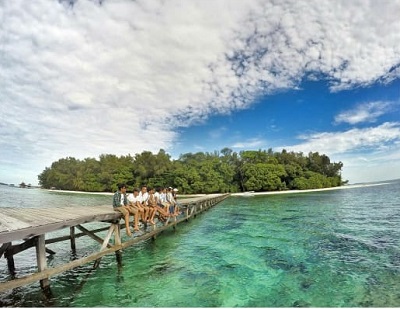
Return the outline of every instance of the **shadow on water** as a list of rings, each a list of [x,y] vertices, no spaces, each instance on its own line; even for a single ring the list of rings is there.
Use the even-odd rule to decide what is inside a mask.
[[[262,259],[267,267],[277,270],[281,270],[287,272],[305,274],[309,273],[305,262],[296,259],[283,253],[281,250],[267,246],[267,247],[262,248],[262,252],[260,255],[260,259]]]
[[[350,259],[360,257],[360,253],[362,252],[365,254],[373,254],[386,253],[390,254],[393,250],[397,251],[390,241],[384,239],[378,240],[366,240],[359,236],[355,236],[341,233],[332,233],[334,234],[329,234],[325,242],[324,247],[328,250],[332,252],[340,252],[342,257],[345,259],[348,258]]]

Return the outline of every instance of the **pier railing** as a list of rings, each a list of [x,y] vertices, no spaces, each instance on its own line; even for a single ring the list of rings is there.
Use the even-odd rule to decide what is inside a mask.
[[[179,205],[183,214],[176,217],[171,217],[165,222],[158,222],[154,225],[146,224],[142,235],[137,235],[122,243],[121,231],[126,225],[121,223],[121,214],[113,211],[111,206],[81,207],[61,207],[30,209],[0,208],[0,259],[3,255],[7,260],[7,268],[13,280],[5,282],[0,282],[0,293],[15,288],[39,281],[43,290],[49,289],[50,283],[49,278],[56,275],[84,264],[94,262],[93,267],[97,268],[104,255],[115,253],[119,265],[122,260],[122,249],[151,238],[155,239],[162,231],[171,227],[175,229],[178,224],[191,218],[215,205],[229,196],[229,194],[215,194],[180,200]],[[49,268],[46,261],[46,254],[54,254],[55,252],[45,246],[49,244],[69,240],[72,253],[76,253],[76,239],[83,236],[88,236],[100,244],[100,250],[82,258],[74,260],[57,267]],[[37,272],[25,276],[20,278],[16,278],[14,255],[26,250],[35,246],[36,254]],[[108,222],[110,226],[89,230],[82,224],[97,221]],[[69,229],[68,235],[46,239],[46,234],[59,229]],[[104,239],[95,234],[104,230],[108,230]],[[17,244],[12,242],[23,241]]]

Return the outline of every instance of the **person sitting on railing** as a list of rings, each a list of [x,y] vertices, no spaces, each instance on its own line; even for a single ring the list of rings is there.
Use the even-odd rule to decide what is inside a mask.
[[[131,212],[126,195],[126,185],[124,184],[118,184],[118,191],[116,191],[113,197],[113,207],[114,211],[121,212],[124,217],[126,228],[126,232],[129,237],[133,236],[132,235],[129,225],[129,215]]]
[[[159,199],[160,207],[161,207],[166,210],[167,214],[170,205],[167,200],[167,190],[164,186],[164,188],[160,188],[159,195]]]
[[[149,209],[149,218],[150,218],[148,222],[154,225],[155,224],[154,219],[155,214],[157,210],[157,203],[156,199],[154,195],[154,189],[152,188],[148,188],[148,199],[147,201]]]
[[[128,201],[130,207],[135,215],[134,216],[134,231],[139,231],[139,219],[144,220],[145,216],[145,210],[141,203],[140,202],[139,194],[139,190],[138,188],[134,188],[132,193],[127,196]]]
[[[160,186],[154,193],[155,201],[156,199],[156,207],[158,214],[158,219],[164,223],[169,215],[167,210],[164,206],[161,201],[162,190],[163,190]]]
[[[144,185],[141,187],[141,191],[139,193],[139,198],[143,208],[144,208],[145,212],[144,223],[149,222],[150,218],[150,209],[148,206],[148,201],[149,195],[147,191],[147,187],[148,186]]]

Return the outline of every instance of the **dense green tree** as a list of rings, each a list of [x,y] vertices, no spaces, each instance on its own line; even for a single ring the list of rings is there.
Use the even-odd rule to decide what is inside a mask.
[[[101,154],[98,159],[88,158],[81,160],[70,157],[60,159],[44,169],[42,173],[38,176],[40,185],[45,188],[53,187],[66,190],[97,191],[116,191],[117,184],[123,182],[132,187],[138,187],[144,184],[151,186],[171,186],[179,188],[181,193],[206,193],[246,191],[250,190],[259,191],[322,188],[342,185],[341,170],[343,166],[342,162],[332,163],[327,155],[311,152],[306,156],[301,153],[283,151],[274,153],[272,149],[264,150],[246,150],[238,153],[224,147],[221,151],[189,153],[182,154],[177,160],[171,160],[171,156],[161,149],[156,155],[148,150],[136,155],[118,156],[111,154]]]
[[[286,183],[282,182],[282,178],[286,176],[286,172],[284,166],[279,164],[263,163],[249,163],[244,166],[245,181],[244,183],[246,191],[270,191],[281,190],[286,188]]]

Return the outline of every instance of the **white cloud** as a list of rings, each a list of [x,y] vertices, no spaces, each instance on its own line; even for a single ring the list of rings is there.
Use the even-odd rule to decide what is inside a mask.
[[[388,147],[395,147],[396,149],[400,146],[395,143],[400,141],[400,123],[393,122],[391,123],[387,122],[375,127],[364,128],[362,129],[355,128],[342,132],[325,132],[309,134],[305,134],[298,137],[305,142],[296,145],[280,147],[292,151],[300,151],[306,153],[311,151],[334,155],[335,154],[342,154],[350,152],[361,152],[366,150],[375,152],[386,151]]]
[[[400,40],[399,1],[255,1],[222,0],[212,1],[185,1],[131,0],[103,1],[101,6],[95,1],[76,1],[71,7],[65,2],[42,0],[32,1],[15,0],[0,2],[0,17],[2,21],[0,32],[0,132],[0,167],[16,158],[40,172],[45,166],[61,157],[72,156],[80,158],[107,153],[123,154],[140,152],[146,150],[170,149],[178,137],[175,128],[203,121],[210,115],[248,107],[259,94],[273,92],[279,89],[295,88],[304,77],[324,75],[331,81],[332,90],[336,91],[353,87],[368,85],[377,81],[387,82],[399,76]]]
[[[217,139],[221,137],[223,133],[227,131],[227,128],[223,126],[218,128],[217,128],[213,130],[210,130],[208,133],[209,137],[212,139]]]
[[[256,138],[254,138],[244,141],[237,142],[230,146],[231,148],[238,149],[236,148],[248,150],[251,149],[260,148],[264,147],[267,144],[265,140],[260,139]]]
[[[341,113],[335,117],[335,123],[348,123],[353,125],[358,123],[365,122],[375,122],[379,116],[383,115],[389,111],[393,104],[391,102],[377,101],[375,102],[370,102],[358,105],[355,109],[351,110],[345,111]]]
[[[306,154],[310,152],[317,152],[328,155],[333,163],[340,161],[344,164],[343,173],[343,178],[351,181],[352,183],[393,179],[393,175],[400,175],[400,123],[396,123],[384,123],[378,126],[361,129],[351,129],[347,131],[334,133],[326,132],[312,134],[300,136],[305,142],[295,145],[280,147],[278,149],[285,149],[289,151],[302,152]]]
[[[381,181],[399,178],[400,172],[400,144],[396,147],[392,147],[391,151],[376,153],[367,153],[360,155],[351,155],[353,154],[346,155],[340,154],[340,156],[332,156],[335,162],[341,161],[344,165],[342,175],[343,179],[348,180],[352,183]]]

